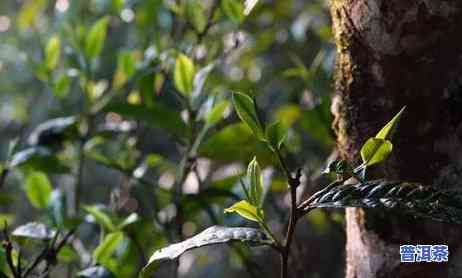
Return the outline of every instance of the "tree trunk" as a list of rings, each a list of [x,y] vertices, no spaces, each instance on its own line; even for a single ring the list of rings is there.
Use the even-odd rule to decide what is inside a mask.
[[[342,156],[351,161],[357,161],[360,148],[367,138],[373,136],[403,105],[408,106],[393,140],[394,146],[393,154],[385,164],[373,170],[372,175],[394,179],[417,182],[442,188],[455,187],[460,189],[462,178],[462,0],[332,0],[330,4],[334,32],[338,49],[336,75],[336,92],[331,109],[335,117],[334,126],[338,139],[337,143]],[[357,209],[347,209],[347,267],[346,278],[403,277],[462,277],[462,230],[460,226],[439,223],[376,211]],[[399,244],[449,244],[449,263],[422,263],[406,264],[400,263]]]

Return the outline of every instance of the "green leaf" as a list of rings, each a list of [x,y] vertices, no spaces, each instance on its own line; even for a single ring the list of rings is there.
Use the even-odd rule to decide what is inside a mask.
[[[449,223],[458,224],[462,224],[462,207],[460,206],[462,195],[460,190],[445,190],[443,191],[432,186],[428,186],[421,184],[380,179],[352,184],[344,184],[338,181],[331,184],[325,188],[313,194],[299,209],[305,213],[315,208],[335,208],[356,207],[380,209],[380,211],[391,210],[401,214],[405,214],[415,217],[420,217]]]
[[[232,21],[236,23],[241,23],[244,19],[244,6],[242,2],[243,1],[235,0],[222,0],[221,2],[221,6],[222,10],[227,17]]]
[[[257,160],[256,161],[256,157],[254,157],[252,161],[248,164],[247,175],[249,177],[250,181],[250,193],[249,191],[250,199],[250,203],[258,208],[261,208],[263,199],[263,192],[262,179],[261,170]]]
[[[376,138],[381,139],[385,139],[390,140],[392,137],[395,131],[400,120],[401,116],[404,111],[406,107],[405,105],[392,119],[392,120],[387,123],[377,134],[375,137]]]
[[[124,219],[117,227],[120,231],[121,230],[130,225],[137,222],[140,218],[138,214],[136,213],[132,213]]]
[[[28,198],[32,205],[37,208],[42,209],[47,207],[49,203],[52,190],[51,184],[46,174],[42,172],[32,172],[28,174],[26,179],[25,186],[25,191]]]
[[[114,77],[113,84],[115,89],[120,89],[124,85],[125,85],[128,80],[135,74],[136,70],[136,61],[134,57],[133,53],[126,51],[121,51],[118,56],[118,59],[116,73],[115,72]]]
[[[39,145],[44,146],[55,147],[60,145],[66,140],[70,140],[77,139],[78,133],[78,118],[75,116],[71,116],[67,117],[63,117],[51,119],[43,122],[33,129],[28,139],[28,143],[31,145]]]
[[[195,72],[195,68],[193,62],[187,56],[183,54],[179,54],[177,58],[175,63],[174,76],[174,83],[177,90],[183,94],[188,95],[192,93],[193,87],[193,83]]]
[[[85,205],[84,210],[95,218],[95,221],[109,231],[114,231],[117,229],[116,228],[113,222],[109,216],[104,212],[102,210],[95,206],[86,206]]]
[[[252,221],[259,222],[263,222],[264,215],[262,210],[251,204],[247,201],[243,200],[236,203],[232,206],[228,208],[224,209],[225,213],[230,213],[234,212],[237,213],[244,218],[245,218]]]
[[[23,30],[27,29],[35,25],[37,20],[37,19],[42,11],[46,8],[48,0],[29,0],[27,1],[23,1],[23,5],[21,8],[17,17],[17,22],[20,29]]]
[[[363,146],[361,150],[361,155],[364,165],[369,166],[379,163],[387,159],[391,152],[393,147],[392,143],[388,140],[375,138],[369,138]]]
[[[56,80],[53,87],[53,94],[58,98],[59,98],[63,99],[64,98],[68,95],[71,83],[71,79],[65,74],[61,74]]]
[[[214,125],[220,121],[222,119],[223,115],[223,114],[228,107],[229,105],[229,101],[225,100],[224,100],[215,105],[211,110],[206,116],[205,121],[208,126],[210,126]]]
[[[278,150],[281,146],[285,139],[286,135],[286,131],[282,124],[278,123],[280,122],[275,122],[267,127],[266,130],[266,138],[269,143],[271,149],[274,150]]]
[[[216,132],[207,137],[205,141],[201,145],[199,149],[200,155],[207,157],[221,163],[225,163],[246,161],[250,161],[254,155],[258,157],[260,165],[272,164],[274,161],[274,156],[267,143],[262,141],[256,140],[252,132],[245,123],[239,122],[240,123],[231,124]]]
[[[79,256],[77,253],[71,246],[65,245],[60,249],[58,255],[57,253],[57,258],[59,262],[64,263],[69,263],[73,262],[78,261],[80,257]]]
[[[12,157],[9,163],[9,167],[20,167],[47,172],[60,173],[65,173],[69,171],[69,168],[60,161],[53,153],[49,148],[39,146],[29,148],[16,152]]]
[[[107,29],[109,21],[109,18],[103,17],[96,22],[90,29],[85,39],[85,54],[88,59],[93,59],[100,55],[103,48],[107,33]]]
[[[106,268],[102,266],[92,266],[90,267],[85,269],[77,273],[77,277],[84,278],[114,278],[116,277],[111,271]]]
[[[151,275],[159,265],[160,262],[172,260],[176,259],[184,253],[190,250],[201,247],[235,241],[245,242],[254,245],[269,245],[271,242],[261,230],[253,228],[243,227],[235,227],[213,226],[192,237],[181,242],[177,243],[171,245],[156,251],[154,253],[150,258],[148,263],[141,272],[141,277],[146,278],[151,276]]]
[[[262,125],[259,120],[256,109],[256,105],[253,99],[246,94],[238,93],[232,93],[232,100],[236,111],[240,119],[251,129],[254,134],[258,139],[263,140],[264,138],[264,134]]]
[[[116,249],[119,244],[123,239],[123,233],[121,232],[114,232],[106,235],[103,240],[94,251],[93,254],[93,258],[94,258],[96,262],[103,264],[109,259]]]
[[[55,35],[50,38],[46,46],[45,53],[45,63],[47,70],[51,70],[55,69],[59,61],[59,59],[61,52],[61,43],[59,37]]]
[[[195,29],[199,33],[203,32],[205,28],[207,23],[207,19],[205,15],[205,11],[204,7],[201,2],[201,1],[194,0],[190,0],[186,2],[186,15],[188,20],[192,25]]]
[[[116,103],[108,105],[104,110],[104,111],[117,113],[127,118],[144,121],[147,125],[165,130],[177,137],[183,138],[186,134],[187,128],[180,116],[180,112],[158,101],[150,108],[142,106],[123,103]]]
[[[216,64],[214,61],[206,66],[197,71],[197,72],[194,77],[193,84],[193,89],[191,95],[191,104],[194,109],[195,109],[199,108],[204,101],[204,99],[208,97],[207,96],[204,92],[204,88],[206,83],[207,78],[214,68]]]
[[[48,228],[47,226],[42,223],[34,222],[30,222],[28,223],[20,226],[14,229],[11,235],[16,239],[24,238],[36,240],[49,240],[55,237],[56,233],[57,232],[53,229]]]

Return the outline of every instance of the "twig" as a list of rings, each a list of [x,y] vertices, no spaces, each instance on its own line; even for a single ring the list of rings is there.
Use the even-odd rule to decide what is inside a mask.
[[[78,164],[76,181],[75,185],[74,208],[74,213],[77,214],[78,212],[81,200],[81,196],[83,184],[83,177],[84,171],[83,171],[85,163],[84,146],[85,142],[83,138],[79,143],[78,150]]]
[[[9,169],[5,167],[5,168],[2,169],[0,175],[0,191],[3,188],[6,180],[6,178],[9,172]]]
[[[59,252],[65,245],[69,239],[74,233],[75,229],[68,232],[59,242],[56,246],[54,246],[56,242],[58,236],[58,232],[57,232],[50,245],[45,246],[41,252],[34,260],[26,269],[22,277],[26,277],[32,273],[35,269],[42,261],[46,261],[46,265],[42,275],[49,272],[50,266],[56,264],[56,257]]]
[[[216,0],[212,6],[210,10],[210,12],[207,19],[207,23],[205,27],[202,31],[197,33],[197,45],[200,45],[212,26],[215,24],[213,20],[213,18],[221,2],[221,0]]]
[[[14,265],[12,256],[13,246],[13,245],[8,234],[8,228],[7,223],[5,220],[3,232],[4,239],[2,243],[4,250],[5,250],[7,263],[12,273],[14,278],[21,278],[18,275],[16,267]]]
[[[129,231],[128,236],[131,239],[135,246],[139,254],[140,258],[140,264],[142,268],[147,262],[147,258],[144,252],[142,244],[140,242],[136,236],[136,234]]]
[[[290,194],[290,210],[289,221],[283,245],[278,248],[277,249],[280,255],[281,268],[280,277],[283,278],[288,278],[288,260],[290,255],[290,251],[291,245],[297,222],[299,218],[299,214],[297,208],[297,189],[300,184],[301,173],[301,169],[298,169],[295,176],[292,175],[279,149],[275,147],[275,153],[278,159],[278,161],[286,176],[289,188]]]

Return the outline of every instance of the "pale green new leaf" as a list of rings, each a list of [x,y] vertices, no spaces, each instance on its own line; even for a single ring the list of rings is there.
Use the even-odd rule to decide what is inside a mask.
[[[29,200],[34,207],[42,209],[47,207],[49,203],[52,191],[52,187],[50,182],[46,174],[42,172],[32,172],[28,174],[26,180],[24,189]]]
[[[55,69],[59,61],[59,59],[61,52],[61,43],[59,37],[56,36],[52,36],[47,43],[45,50],[45,65],[48,70],[51,70]]]
[[[174,76],[174,82],[176,89],[180,92],[185,95],[190,95],[193,89],[193,82],[195,74],[195,68],[193,63],[190,58],[183,54],[179,54],[177,58],[175,63]]]
[[[406,107],[405,105],[392,119],[392,120],[387,123],[377,134],[375,137],[375,138],[379,139],[383,139],[390,140],[392,137],[400,120],[401,116],[404,111]]]
[[[214,125],[219,122],[222,118],[224,113],[228,107],[229,105],[229,101],[225,100],[223,100],[214,106],[206,116],[205,120],[206,124],[210,126]]]
[[[369,138],[363,146],[361,150],[361,155],[364,165],[369,166],[379,163],[387,159],[391,152],[393,147],[392,143],[388,140],[375,138]]]
[[[90,29],[85,39],[85,54],[89,59],[93,59],[100,55],[103,48],[106,37],[109,20],[107,17],[103,17],[96,22]]]
[[[111,256],[117,248],[119,244],[123,239],[123,233],[121,232],[115,232],[107,234],[104,238],[104,239],[93,252],[93,257],[95,261],[101,264],[104,264]]]
[[[124,229],[126,227],[139,221],[140,219],[139,215],[136,213],[132,213],[124,219],[121,223],[117,225],[117,228],[120,230]]]
[[[256,106],[254,100],[246,94],[238,93],[233,93],[232,98],[233,103],[236,111],[240,119],[251,129],[254,134],[258,139],[263,140],[264,138],[264,134],[262,125],[259,120],[256,109]]]
[[[255,156],[252,161],[249,163],[247,171],[247,176],[249,177],[250,181],[250,203],[258,208],[260,208],[262,204],[263,196],[263,191],[262,180],[261,169]]]
[[[252,221],[259,222],[263,222],[263,218],[264,218],[262,210],[251,204],[247,201],[243,200],[236,203],[232,206],[226,209],[225,210],[226,213],[230,213],[234,212],[237,213],[244,218],[245,218]]]
[[[116,228],[113,222],[109,216],[104,212],[102,210],[95,206],[86,206],[85,205],[84,210],[95,218],[95,221],[109,231],[114,231],[117,229]]]

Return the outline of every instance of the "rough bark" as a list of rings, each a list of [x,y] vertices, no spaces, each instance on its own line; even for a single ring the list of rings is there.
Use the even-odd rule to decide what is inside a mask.
[[[334,32],[337,44],[336,95],[333,100],[332,111],[335,116],[334,128],[338,137],[338,147],[343,157],[350,160],[357,160],[359,151],[364,141],[375,134],[402,106],[407,105],[407,109],[394,142],[393,156],[383,165],[374,170],[374,174],[393,179],[421,182],[428,185],[462,188],[462,7],[462,0],[332,0],[330,4]],[[417,220],[407,217],[357,209],[348,209],[346,213],[347,223],[347,278],[402,277],[462,277],[462,230],[460,226]],[[450,251],[449,263],[399,264],[399,244],[412,244],[448,244]]]

